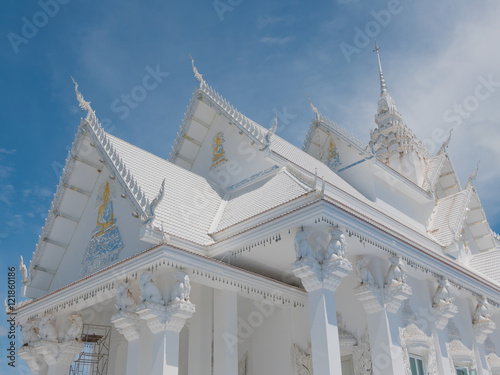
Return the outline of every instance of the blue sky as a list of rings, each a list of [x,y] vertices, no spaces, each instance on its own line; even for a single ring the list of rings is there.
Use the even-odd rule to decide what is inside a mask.
[[[246,115],[268,128],[276,113],[284,127],[278,134],[300,147],[312,116],[306,96],[310,97],[321,112],[366,142],[374,125],[373,117],[379,92],[378,73],[372,42],[375,37],[381,47],[381,57],[388,88],[407,124],[433,150],[452,126],[456,127],[449,151],[463,185],[480,159],[481,165],[476,185],[491,227],[500,233],[500,219],[498,187],[500,182],[500,105],[500,53],[495,43],[500,33],[500,4],[495,1],[470,2],[464,1],[334,1],[324,2],[302,1],[281,2],[268,0],[166,1],[133,2],[121,1],[92,2],[80,0],[29,2],[6,0],[0,4],[0,71],[2,136],[0,142],[0,257],[2,267],[18,265],[20,254],[29,262],[59,178],[62,166],[82,115],[77,105],[70,75],[75,77],[83,94],[111,133],[156,154],[166,158],[197,82],[193,77],[189,57],[190,53],[207,82]],[[150,68],[162,72],[161,81],[150,90],[139,89]],[[139,100],[126,103],[123,95],[135,94]],[[1,343],[5,340],[5,331],[0,327]]]

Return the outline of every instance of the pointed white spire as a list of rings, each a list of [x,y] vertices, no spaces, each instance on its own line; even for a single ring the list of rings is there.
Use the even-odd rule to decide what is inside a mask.
[[[380,49],[376,41],[375,39],[375,48],[372,52],[376,52],[377,56],[379,69],[380,79],[381,93],[381,97],[383,94],[387,94],[387,88],[385,80],[383,75],[380,57],[379,53],[379,49]]]
[[[473,174],[471,174],[467,182],[467,185],[473,184],[471,183],[476,179],[479,169],[480,159],[477,163],[476,168]]]
[[[443,143],[437,153],[437,155],[441,154],[445,152],[448,146],[452,136],[453,129],[452,127],[447,138]]]
[[[316,116],[316,119],[319,120],[320,120],[320,116],[321,116],[317,108],[313,105],[309,96],[307,96],[310,106],[312,110]]]
[[[85,101],[83,96],[78,90],[78,85],[77,83],[71,75],[71,78],[75,86],[75,91],[77,99],[79,103],[80,108],[81,108],[86,111],[89,112],[92,110],[90,104],[90,102]]]
[[[202,74],[200,74],[194,64],[194,59],[190,56],[192,64],[193,72],[195,76],[195,77],[200,83],[204,83],[204,81],[202,77]]]

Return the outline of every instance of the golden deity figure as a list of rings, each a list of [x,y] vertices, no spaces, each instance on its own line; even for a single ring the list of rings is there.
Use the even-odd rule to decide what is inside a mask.
[[[218,133],[215,141],[215,146],[213,150],[213,162],[215,162],[220,159],[224,156],[224,150],[221,138]]]
[[[101,228],[94,236],[98,236],[105,232],[108,228],[114,224],[114,218],[112,202],[109,198],[110,198],[110,193],[109,184],[107,181],[103,194],[103,203],[99,206],[97,220],[97,226]]]
[[[335,147],[333,142],[330,142],[330,145],[328,153],[329,159],[331,159],[337,156],[338,154],[338,153]]]

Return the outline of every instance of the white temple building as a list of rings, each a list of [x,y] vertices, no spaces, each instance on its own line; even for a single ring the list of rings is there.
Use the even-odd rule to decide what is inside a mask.
[[[79,105],[87,114],[81,121],[42,232],[28,268],[23,271],[23,295],[30,298],[15,308],[24,339],[17,352],[35,374],[307,375],[469,375],[500,375],[500,239],[490,228],[474,186],[477,170],[462,187],[444,145],[432,156],[405,123],[387,89],[379,59],[381,92],[369,144],[365,144],[325,117],[311,104],[313,116],[302,150],[276,135],[277,122],[268,130],[246,117],[206,83],[192,63],[199,86],[194,93],[167,161],[105,132],[92,108],[75,86]]]

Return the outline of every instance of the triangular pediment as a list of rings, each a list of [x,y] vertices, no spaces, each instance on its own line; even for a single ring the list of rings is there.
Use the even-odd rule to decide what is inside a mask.
[[[215,183],[223,189],[229,189],[276,165],[277,164],[267,158],[269,147],[275,128],[268,130],[242,114],[214,90],[202,81],[199,88],[195,91],[178,133],[177,137],[169,157],[169,161]]]

